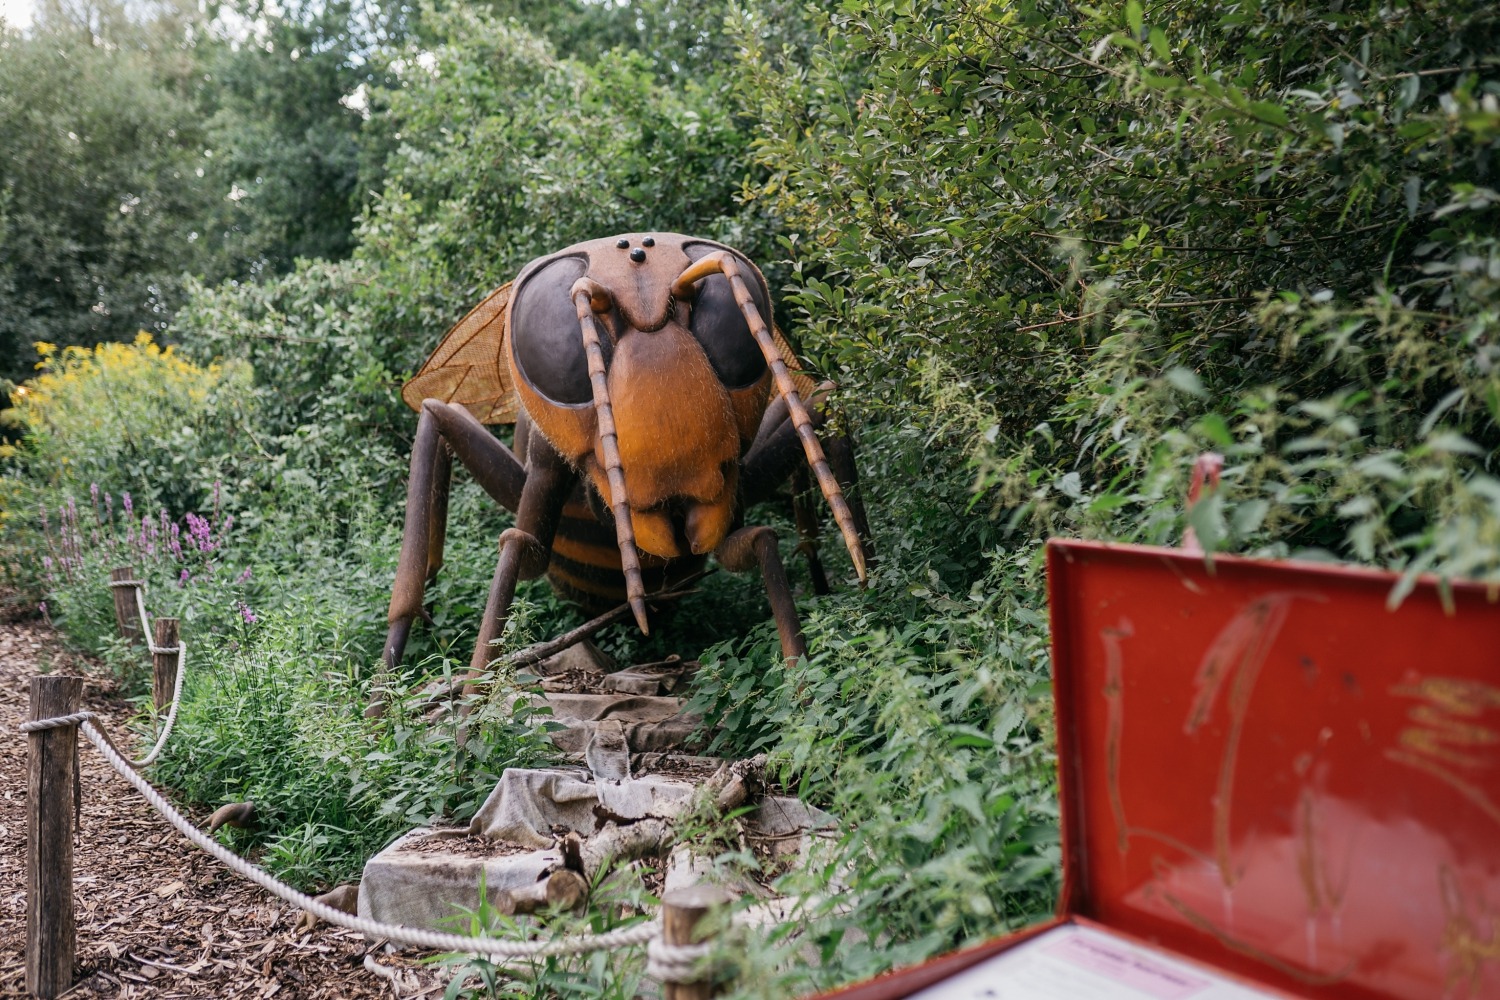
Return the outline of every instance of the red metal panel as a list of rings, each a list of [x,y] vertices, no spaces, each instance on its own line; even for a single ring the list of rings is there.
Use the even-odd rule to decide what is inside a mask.
[[[1395,611],[1386,604],[1397,578],[1373,571],[1217,557],[1212,561],[1163,549],[1054,541],[1049,556],[1066,875],[1062,909],[1300,996],[1380,1000],[1500,998],[1500,614],[1493,590],[1422,583]]]

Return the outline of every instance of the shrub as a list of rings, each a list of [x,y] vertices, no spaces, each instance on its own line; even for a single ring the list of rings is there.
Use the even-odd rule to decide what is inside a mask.
[[[142,507],[155,502],[177,509],[201,507],[215,482],[224,478],[247,459],[233,443],[239,431],[253,420],[249,367],[239,363],[195,365],[170,347],[162,348],[143,332],[130,344],[104,343],[91,349],[37,344],[39,375],[13,390],[8,418],[23,431],[22,444],[1,456],[19,460],[32,484],[81,494],[92,483],[130,491]]]

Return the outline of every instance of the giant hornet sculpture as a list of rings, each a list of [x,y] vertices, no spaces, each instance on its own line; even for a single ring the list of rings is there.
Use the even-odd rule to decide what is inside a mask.
[[[741,525],[745,508],[768,497],[797,467],[798,449],[804,453],[838,522],[862,584],[866,576],[863,507],[842,495],[856,480],[848,438],[831,438],[827,457],[814,430],[822,423],[813,386],[783,338],[767,324],[770,296],[761,272],[739,252],[715,242],[673,234],[632,234],[581,243],[534,261],[457,323],[402,393],[420,416],[412,457],[402,549],[390,604],[386,662],[399,663],[414,618],[423,614],[423,590],[441,566],[452,456],[459,459],[491,497],[516,514],[515,527],[505,530],[470,670],[483,670],[510,608],[517,580],[546,573],[557,592],[591,610],[627,601],[642,631],[649,632],[647,593],[669,589],[701,569],[709,553],[734,573],[760,566],[786,658],[807,655],[795,608],[771,528]],[[514,451],[496,438],[485,425],[515,423]],[[797,521],[807,530],[809,513],[801,508]]]

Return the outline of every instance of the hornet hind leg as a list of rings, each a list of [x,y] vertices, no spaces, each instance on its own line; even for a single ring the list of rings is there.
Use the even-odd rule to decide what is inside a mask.
[[[814,591],[821,594],[828,592],[827,580],[816,546],[819,523],[804,462],[803,445],[792,422],[784,398],[779,397],[768,407],[756,438],[741,465],[741,509],[772,497],[780,483],[793,479],[793,509],[801,539],[798,549],[809,559]],[[784,656],[790,664],[808,655],[786,571],[778,553],[776,532],[766,526],[750,526],[734,531],[715,551],[716,558],[728,571],[743,572],[759,566],[780,637]],[[845,434],[831,436],[824,445],[829,465],[848,501],[864,557],[868,561],[872,555],[864,505],[859,497],[852,445]],[[815,427],[821,427],[827,419],[818,393],[811,413]]]

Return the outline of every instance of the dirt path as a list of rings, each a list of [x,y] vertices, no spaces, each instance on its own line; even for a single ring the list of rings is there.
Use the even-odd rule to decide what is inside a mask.
[[[83,741],[81,752],[82,819],[75,847],[75,905],[79,931],[77,982],[69,997],[236,998],[368,998],[393,996],[391,987],[361,966],[369,945],[357,934],[322,926],[305,935],[292,932],[299,912],[227,871],[180,837]],[[123,737],[131,709],[79,659],[64,652],[55,634],[40,621],[0,622],[0,996],[24,995],[26,739],[15,731],[27,712],[29,677],[41,669],[84,675],[87,707],[104,716],[110,732]],[[405,963],[402,968],[420,984],[408,997],[438,995],[448,981],[446,976]]]

